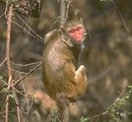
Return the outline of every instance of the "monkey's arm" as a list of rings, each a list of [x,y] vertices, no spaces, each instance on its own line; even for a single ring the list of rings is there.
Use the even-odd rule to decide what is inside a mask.
[[[57,29],[55,29],[51,31],[46,34],[44,40],[44,44],[46,44],[49,40],[53,40],[52,39],[57,33]]]

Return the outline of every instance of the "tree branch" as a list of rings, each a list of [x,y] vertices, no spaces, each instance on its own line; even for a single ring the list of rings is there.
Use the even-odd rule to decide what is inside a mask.
[[[13,6],[12,4],[9,8],[8,16],[7,21],[7,33],[6,38],[7,36],[6,41],[6,59],[7,63],[8,77],[8,87],[10,90],[11,86],[12,78],[12,73],[10,61],[10,38],[11,28],[11,24],[12,12]],[[6,99],[6,106],[5,110],[6,108],[5,113],[5,122],[8,122],[8,116],[9,110],[8,112],[9,108],[9,97],[7,94]]]
[[[63,27],[63,26],[65,22],[65,0],[61,0],[60,3],[60,19],[61,17],[60,23],[62,27]]]

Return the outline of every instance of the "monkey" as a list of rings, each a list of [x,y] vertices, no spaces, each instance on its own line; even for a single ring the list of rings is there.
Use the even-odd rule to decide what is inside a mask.
[[[79,52],[81,49],[82,44],[85,39],[86,33],[83,22],[81,21],[76,21],[72,20],[72,21],[65,23],[64,26],[59,29],[55,29],[51,31],[47,34],[45,36],[45,47],[43,52],[42,61],[42,76],[44,84],[45,89],[48,95],[53,99],[57,101],[61,98],[65,98],[61,101],[59,101],[60,103],[65,100],[68,100],[72,102],[76,101],[78,98],[84,94],[87,88],[87,82],[86,70],[84,65],[79,65],[81,66],[77,67],[79,56]],[[66,104],[62,104],[61,103],[60,108],[66,108]],[[68,121],[63,121],[66,122]]]

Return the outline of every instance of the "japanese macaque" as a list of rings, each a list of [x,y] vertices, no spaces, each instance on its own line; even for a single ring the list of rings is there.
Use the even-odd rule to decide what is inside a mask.
[[[79,52],[80,50],[86,34],[84,26],[82,22],[80,21],[72,21],[67,23],[66,23],[63,28],[49,32],[45,37],[45,46],[42,59],[42,75],[46,92],[47,92],[50,97],[60,103],[65,100],[71,101],[71,102],[76,100],[85,93],[85,92],[87,88],[87,78],[85,70],[85,66],[81,65],[82,66],[77,67]],[[66,104],[60,104],[59,106],[62,110],[65,108]],[[67,118],[66,120],[62,120],[63,122],[67,122]]]

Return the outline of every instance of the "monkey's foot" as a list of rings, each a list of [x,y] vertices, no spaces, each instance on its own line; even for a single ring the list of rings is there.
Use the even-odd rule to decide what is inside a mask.
[[[85,74],[85,66],[83,65],[81,65],[77,70],[75,73],[75,79],[78,79],[80,77],[85,76],[86,72]]]
[[[58,103],[66,103],[64,104],[69,105],[70,100],[69,102],[67,95],[64,93],[59,93],[56,95],[56,99]]]
[[[85,75],[85,67],[86,66],[82,65],[78,68],[77,72],[79,72],[83,74],[81,75]]]
[[[36,104],[39,104],[41,99],[42,99],[43,95],[43,93],[39,90],[35,91],[31,96],[31,100]]]

